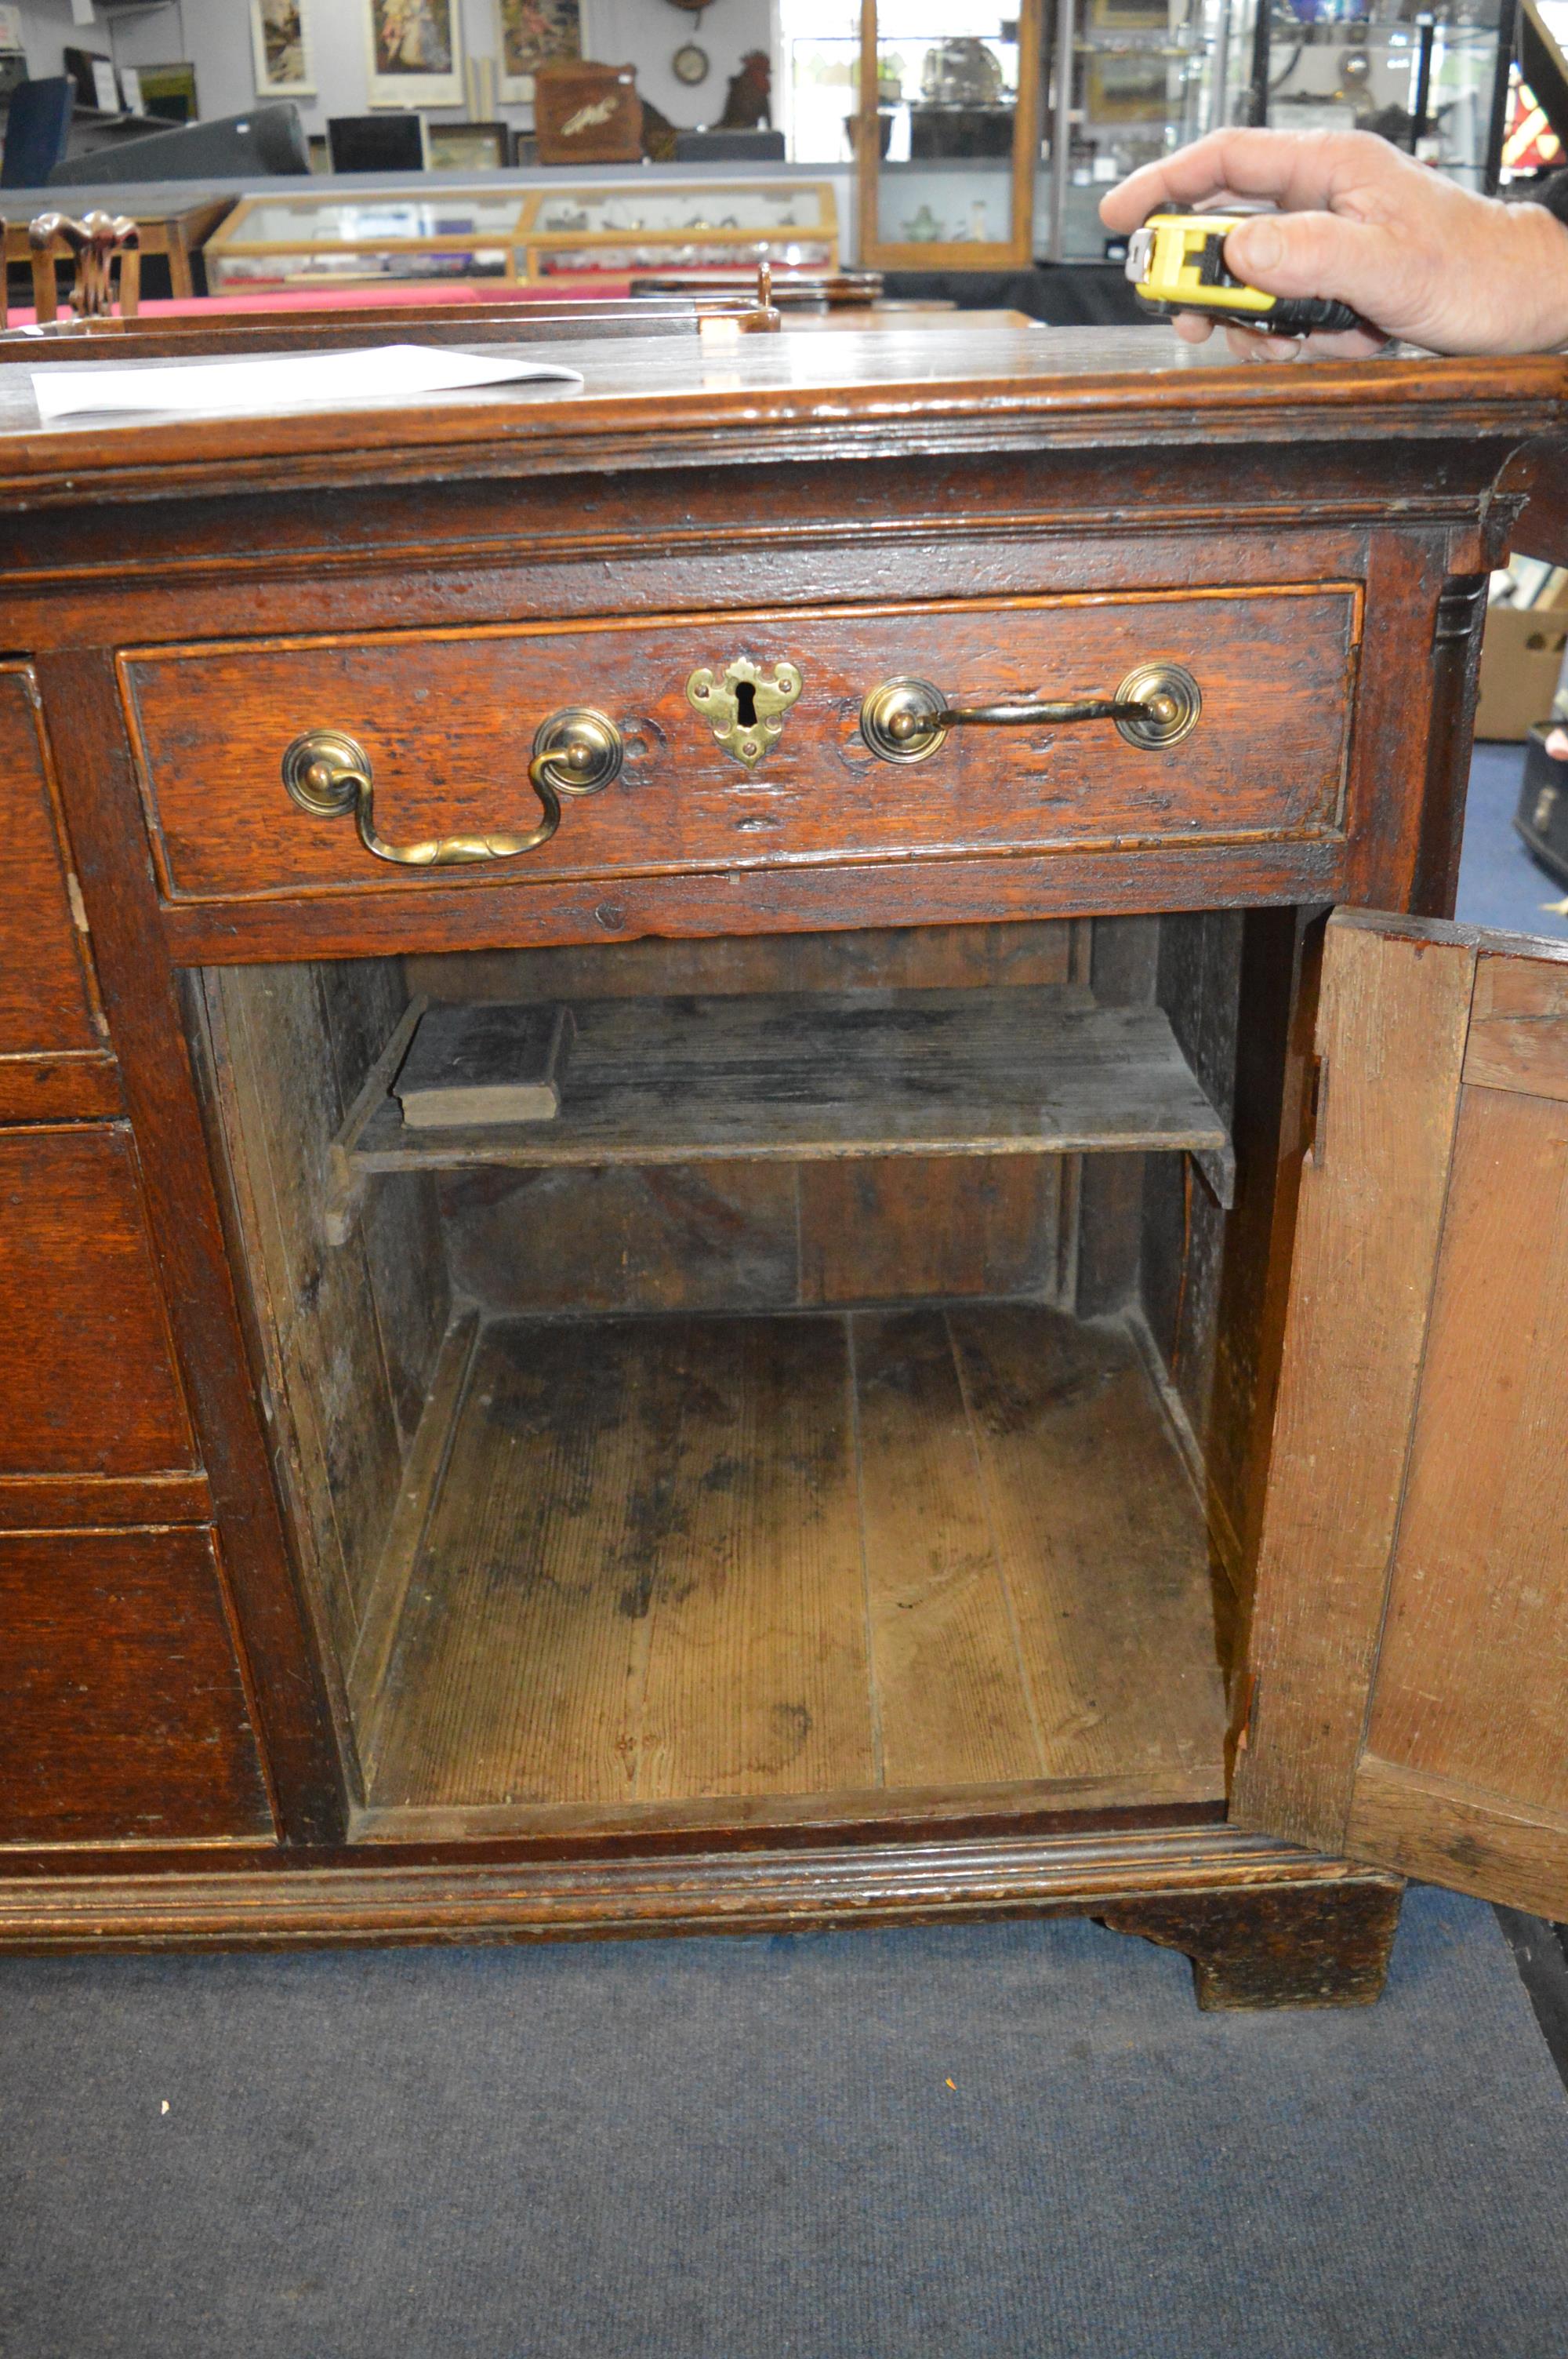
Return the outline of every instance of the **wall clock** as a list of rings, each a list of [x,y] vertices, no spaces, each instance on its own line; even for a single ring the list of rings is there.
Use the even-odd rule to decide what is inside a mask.
[[[671,61],[672,71],[679,82],[689,86],[700,84],[707,78],[710,69],[708,54],[696,41],[688,41],[676,50]]]

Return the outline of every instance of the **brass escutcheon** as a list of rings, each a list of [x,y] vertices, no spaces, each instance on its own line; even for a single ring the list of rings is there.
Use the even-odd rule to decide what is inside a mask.
[[[719,679],[707,666],[693,671],[686,686],[688,703],[709,721],[716,742],[749,768],[753,768],[780,738],[785,714],[800,694],[804,679],[798,667],[786,660],[776,663],[771,681],[749,658],[733,660]]]

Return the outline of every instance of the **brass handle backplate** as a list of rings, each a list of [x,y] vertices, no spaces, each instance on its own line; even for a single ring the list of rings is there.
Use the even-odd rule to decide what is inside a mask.
[[[1126,741],[1146,750],[1173,745],[1195,726],[1203,703],[1196,681],[1182,665],[1152,661],[1131,671],[1110,697],[1056,701],[1035,701],[972,706],[952,705],[929,681],[907,677],[888,679],[868,694],[860,709],[860,733],[869,748],[882,760],[907,763],[924,760],[939,749],[953,728],[962,726],[1045,726],[1110,718]]]
[[[535,828],[524,834],[451,835],[396,845],[381,837],[374,824],[373,776],[368,756],[354,739],[334,729],[313,730],[295,739],[283,756],[282,776],[288,793],[300,809],[323,819],[353,812],[362,843],[377,858],[401,865],[426,867],[467,864],[511,858],[536,849],[551,838],[561,821],[560,796],[580,798],[596,794],[613,781],[622,766],[623,748],[620,731],[603,715],[588,708],[568,708],[548,717],[535,733],[527,777],[545,814]]]

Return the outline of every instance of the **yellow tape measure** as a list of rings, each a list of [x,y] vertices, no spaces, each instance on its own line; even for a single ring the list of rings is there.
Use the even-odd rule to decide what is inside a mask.
[[[1271,295],[1241,282],[1227,268],[1223,253],[1227,234],[1251,216],[1244,213],[1170,212],[1155,212],[1130,239],[1125,272],[1142,305],[1161,315],[1192,311],[1260,332],[1287,335],[1345,331],[1360,325],[1357,313],[1342,302],[1322,298],[1287,298]]]

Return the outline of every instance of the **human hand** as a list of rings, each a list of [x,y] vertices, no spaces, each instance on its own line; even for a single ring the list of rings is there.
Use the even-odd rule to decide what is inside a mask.
[[[1226,240],[1226,263],[1237,277],[1270,294],[1329,298],[1347,303],[1368,322],[1368,329],[1292,341],[1226,327],[1229,344],[1239,356],[1290,359],[1301,353],[1361,356],[1396,337],[1444,353],[1497,353],[1553,350],[1568,345],[1568,229],[1537,204],[1508,205],[1470,193],[1370,134],[1238,128],[1217,132],[1133,174],[1103,199],[1099,212],[1108,230],[1130,233],[1159,209],[1267,198],[1280,209],[1238,226]],[[1176,318],[1177,333],[1196,343],[1212,333],[1213,321],[1189,312]]]

